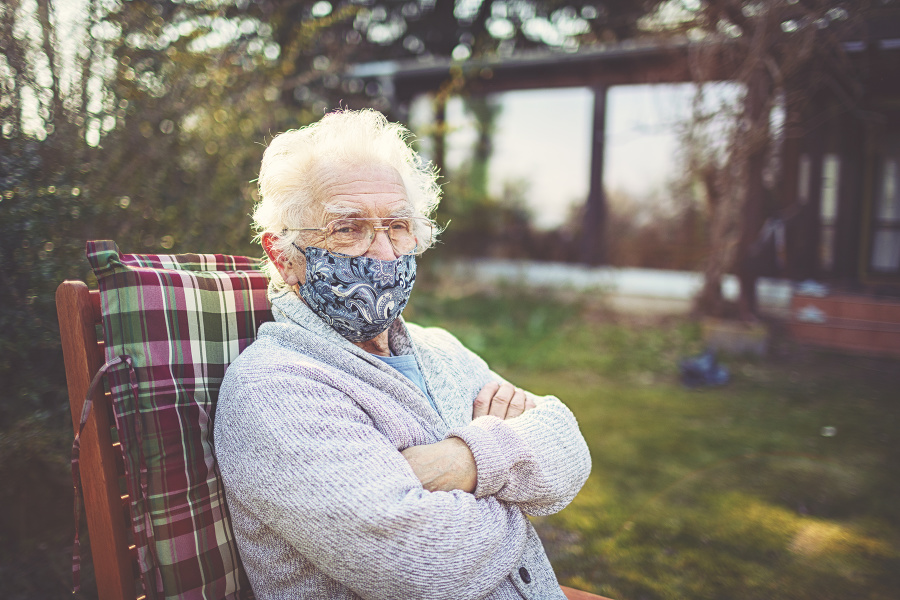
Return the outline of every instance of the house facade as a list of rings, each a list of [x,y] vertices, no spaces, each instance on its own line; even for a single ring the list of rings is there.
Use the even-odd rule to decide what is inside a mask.
[[[870,24],[866,39],[848,39],[843,46],[856,77],[852,89],[835,78],[816,92],[801,118],[803,134],[785,146],[784,197],[789,208],[785,219],[785,275],[795,281],[814,280],[823,286],[800,286],[792,301],[791,332],[796,339],[820,345],[866,353],[900,356],[900,18],[888,15]]]

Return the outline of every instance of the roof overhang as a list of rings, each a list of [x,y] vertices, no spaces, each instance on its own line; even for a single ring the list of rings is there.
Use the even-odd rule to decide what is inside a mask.
[[[395,99],[402,102],[422,93],[438,90],[446,82],[462,77],[465,90],[475,93],[487,93],[516,90],[587,86],[591,87],[636,84],[689,82],[699,80],[692,58],[702,55],[706,57],[715,56],[721,42],[690,42],[683,39],[651,42],[629,41],[613,45],[602,45],[574,52],[539,50],[518,53],[508,56],[493,56],[461,61],[430,57],[401,61],[383,61],[354,65],[345,73],[348,78],[374,79],[390,85]],[[727,80],[731,70],[716,60],[706,59],[703,80]]]

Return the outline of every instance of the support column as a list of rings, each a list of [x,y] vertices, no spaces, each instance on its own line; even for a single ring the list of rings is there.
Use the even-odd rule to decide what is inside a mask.
[[[585,264],[594,265],[604,264],[606,260],[606,229],[607,213],[603,172],[605,141],[605,126],[607,85],[595,85],[593,89],[594,97],[590,184],[581,235],[580,261]]]
[[[446,134],[446,97],[442,94],[437,94],[433,101],[433,130],[432,134],[433,152],[433,156],[432,161],[441,177],[446,181],[447,174],[445,171],[446,146],[445,148]]]

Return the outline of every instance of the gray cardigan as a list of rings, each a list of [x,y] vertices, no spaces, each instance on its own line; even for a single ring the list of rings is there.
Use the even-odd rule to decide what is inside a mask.
[[[570,503],[590,472],[590,456],[572,413],[555,397],[533,397],[538,407],[506,422],[493,417],[471,418],[473,399],[486,383],[499,377],[444,329],[418,327],[398,319],[388,331],[393,354],[414,354],[439,412],[434,411],[424,394],[406,377],[341,337],[291,292],[271,294],[276,322],[263,324],[254,343],[229,367],[221,388],[214,423],[214,443],[238,547],[252,587],[259,600],[311,598],[458,599],[564,598],[540,541],[526,516],[552,514]],[[427,492],[399,451],[411,446],[433,443],[454,435],[468,443],[477,464],[476,492]]]

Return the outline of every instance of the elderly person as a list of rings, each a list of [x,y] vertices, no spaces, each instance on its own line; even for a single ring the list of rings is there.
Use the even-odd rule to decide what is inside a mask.
[[[429,217],[440,199],[435,174],[405,143],[408,132],[375,111],[333,112],[311,126],[277,135],[265,152],[259,179],[260,202],[253,215],[269,262],[271,304],[275,322],[262,325],[256,341],[228,368],[220,393],[214,427],[215,448],[240,554],[257,598],[513,599],[564,598],[528,515],[547,515],[569,504],[588,476],[591,460],[573,414],[555,397],[537,397],[504,381],[446,331],[406,323],[399,315],[406,304],[416,275],[416,257],[434,243],[436,230]]]

